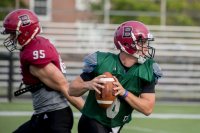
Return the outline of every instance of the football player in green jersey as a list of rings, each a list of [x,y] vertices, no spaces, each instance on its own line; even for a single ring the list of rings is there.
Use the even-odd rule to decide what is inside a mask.
[[[106,52],[96,52],[89,55],[84,58],[84,64],[83,73],[74,80],[70,85],[69,94],[73,96],[80,96],[89,91],[85,104],[82,110],[82,115],[79,121],[78,128],[78,133],[119,133],[122,128],[124,124],[128,123],[132,119],[131,115],[134,109],[147,116],[151,114],[153,110],[155,103],[155,86],[159,78],[162,77],[162,72],[158,65],[153,59],[155,53],[155,49],[150,46],[150,42],[154,40],[147,27],[143,23],[136,21],[128,21],[123,23],[116,29],[114,37],[114,43],[117,48],[120,52],[117,54]],[[95,97],[95,91],[100,93],[97,88],[104,88],[103,85],[106,82],[99,79],[105,77],[104,72],[110,72],[115,78],[115,82],[112,83],[117,87],[113,88],[116,92],[115,94],[117,97],[111,106],[106,109],[99,107]]]

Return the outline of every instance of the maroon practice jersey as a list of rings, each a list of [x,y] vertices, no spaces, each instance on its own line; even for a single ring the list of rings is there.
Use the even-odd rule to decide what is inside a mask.
[[[41,67],[41,68],[45,66],[49,63],[51,62],[61,70],[63,70],[62,66],[63,64],[61,61],[61,59],[57,51],[53,45],[51,44],[49,40],[44,38],[40,36],[37,36],[36,38],[31,41],[28,45],[24,46],[20,53],[20,59],[21,67],[22,79],[25,85],[26,84],[31,85],[36,84],[41,82],[38,78],[32,75],[29,70],[30,65],[36,66],[37,67]]]

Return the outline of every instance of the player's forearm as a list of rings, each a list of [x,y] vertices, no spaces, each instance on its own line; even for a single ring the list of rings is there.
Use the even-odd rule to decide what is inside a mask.
[[[66,93],[64,94],[68,101],[75,107],[79,110],[81,110],[83,107],[85,102],[84,101],[82,97],[79,97],[69,96],[68,92],[64,92]]]
[[[147,116],[151,114],[153,110],[154,104],[154,102],[151,102],[155,100],[150,100],[139,97],[137,97],[134,95],[130,93],[129,93],[127,97],[125,99],[129,104],[131,107],[142,113]]]
[[[77,98],[69,96],[68,91],[68,83],[66,79],[57,67],[50,63],[51,64],[49,64],[43,68],[39,68],[32,66],[30,68],[32,74],[37,77],[46,85],[52,89],[59,91],[65,96],[68,101],[78,109],[81,110],[84,104],[84,102],[82,98]]]
[[[77,80],[72,81],[69,86],[69,95],[74,96],[80,96],[84,94],[84,93],[88,91],[88,87],[87,82],[85,82],[80,79],[75,79]]]
[[[54,75],[53,77],[45,78],[43,77],[42,79],[45,84],[53,89],[61,92],[69,102],[79,110],[81,110],[84,104],[84,100],[80,97],[75,97],[69,96],[68,91],[68,83],[64,76],[61,73],[60,76],[57,72],[56,74],[57,76]]]
[[[50,87],[51,86],[56,90],[60,91],[69,102],[75,107],[79,110],[81,110],[83,108],[84,104],[84,99],[83,101],[82,97],[77,97],[69,96],[68,90],[68,86],[67,82],[61,82],[61,81],[57,83],[53,82],[49,82]]]
[[[67,82],[66,79],[64,79],[62,80],[49,82],[50,85],[56,89],[54,90],[59,90],[71,104],[79,110],[81,110],[83,108],[84,104],[84,99],[83,101],[82,97],[76,97],[70,96],[68,92],[69,92],[69,87]]]
[[[86,91],[87,93],[88,89],[83,87],[84,86],[80,85],[75,84],[77,85],[70,84],[70,85],[69,89],[70,87],[69,91],[69,95],[74,96],[82,96]]]
[[[60,76],[60,79],[56,80],[46,80],[46,84],[47,84],[53,88],[55,90],[57,90],[61,92],[69,102],[79,110],[81,110],[84,104],[84,100],[80,97],[77,97],[69,96],[69,91],[68,87],[69,89],[68,83],[65,78],[61,78]]]

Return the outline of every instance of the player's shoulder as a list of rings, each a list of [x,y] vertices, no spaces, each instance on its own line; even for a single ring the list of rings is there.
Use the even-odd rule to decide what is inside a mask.
[[[160,79],[163,75],[163,74],[162,70],[160,66],[156,61],[152,59],[148,59],[147,62],[148,65],[146,65],[150,67],[148,68],[151,68],[153,70],[153,74],[155,75],[157,79]]]
[[[152,59],[147,59],[149,60],[146,60],[145,64],[147,65],[145,66],[151,67],[152,67],[152,68],[154,72],[154,73],[161,72],[162,71],[160,66],[156,61]]]
[[[26,51],[27,50],[37,49],[45,47],[45,45],[48,45],[50,43],[49,40],[43,37],[39,36],[36,37],[30,41],[27,45],[24,46],[24,50]]]
[[[87,70],[89,67],[91,72],[91,68],[95,68],[96,64],[97,66],[97,61],[103,58],[109,54],[105,52],[95,51],[97,52],[94,52],[85,56],[83,60],[84,64],[84,69],[85,71],[87,67]]]
[[[54,56],[56,55],[54,54],[58,52],[55,52],[56,50],[52,44],[51,44],[49,40],[43,37],[39,36],[36,37],[36,38],[27,45],[21,50],[20,55],[21,59],[31,60],[41,56],[42,57],[47,57],[51,55]]]
[[[109,52],[105,52],[97,51],[97,53],[96,51],[97,55],[104,56],[116,55],[113,53]]]
[[[149,73],[147,74],[151,75],[153,74],[157,79],[161,78],[163,75],[161,68],[157,62],[155,60],[151,59],[147,59],[144,63],[145,64],[143,64],[139,67],[144,70],[142,71],[148,71]],[[146,75],[147,73],[144,74]]]
[[[107,59],[105,60],[110,59],[113,60],[111,59],[115,60],[115,59],[118,55],[115,54],[110,52],[99,52],[98,50],[97,55],[97,59],[100,61],[105,61],[103,60]]]
[[[85,56],[84,59],[85,60],[86,60],[90,59],[88,60],[93,59],[95,58],[95,59],[99,57],[103,57],[108,56],[113,54],[108,52],[103,52],[97,51],[95,52],[94,52]]]
[[[154,62],[153,65],[153,72],[157,79],[161,79],[159,78],[163,77],[163,73],[161,68],[158,63]]]
[[[35,47],[42,48],[48,48],[49,46],[53,46],[53,45],[50,41],[50,40],[46,38],[41,36],[37,36],[36,38],[36,42],[35,45],[34,43]]]

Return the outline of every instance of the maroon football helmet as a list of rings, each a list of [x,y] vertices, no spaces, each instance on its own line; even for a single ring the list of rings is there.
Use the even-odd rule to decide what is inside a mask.
[[[144,63],[147,58],[153,58],[155,53],[155,49],[152,47],[150,47],[150,41],[154,41],[154,39],[152,35],[150,33],[148,29],[143,23],[136,21],[128,21],[123,23],[116,29],[114,37],[114,43],[117,49],[119,49],[137,58],[139,63]],[[146,47],[148,52],[144,53],[142,49]],[[139,55],[138,52],[138,51],[142,51],[143,56]]]
[[[1,32],[1,34],[10,34],[10,35],[4,42],[4,46],[10,51],[12,51],[16,49],[19,49],[26,45],[39,33],[41,29],[38,18],[35,13],[27,9],[17,9],[8,14],[5,18],[3,22],[3,29]],[[19,47],[18,45],[19,43]]]

